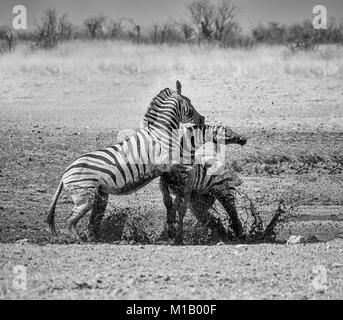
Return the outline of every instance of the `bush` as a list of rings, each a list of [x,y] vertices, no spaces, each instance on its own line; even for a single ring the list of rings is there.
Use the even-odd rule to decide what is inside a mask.
[[[320,30],[313,29],[312,22],[308,20],[300,24],[291,25],[287,31],[287,35],[286,42],[287,40],[287,45],[292,51],[303,50],[311,50],[315,48],[319,44],[320,40]]]
[[[277,44],[284,43],[286,38],[287,31],[285,26],[280,24],[276,22],[269,22],[267,26],[260,25],[252,29],[252,35],[255,41],[258,42],[266,43],[271,44]]]
[[[149,35],[150,42],[155,44],[160,43],[160,44],[167,43],[183,42],[182,35],[182,31],[179,30],[177,24],[175,23],[163,23],[161,24],[155,24],[150,28]],[[189,36],[189,34],[186,35]]]

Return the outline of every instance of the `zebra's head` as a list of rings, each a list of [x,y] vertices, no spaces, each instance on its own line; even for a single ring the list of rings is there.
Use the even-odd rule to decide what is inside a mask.
[[[191,123],[203,128],[205,124],[205,120],[204,116],[200,115],[192,104],[190,99],[182,94],[181,90],[182,86],[179,80],[177,80],[176,83],[176,90],[179,102],[178,107],[179,105],[180,122],[185,123]]]
[[[204,129],[203,130],[204,140],[207,141],[211,139],[213,143],[218,144],[238,144],[242,146],[246,144],[248,138],[244,135],[239,134],[230,129],[228,126],[222,125],[206,125]]]
[[[203,127],[196,126],[185,126],[179,131],[180,151],[180,155],[182,159],[182,163],[192,163],[196,153],[199,155],[202,153],[206,154],[207,153],[214,152],[215,154],[220,153],[225,156],[225,146],[229,144],[238,144],[242,145],[246,144],[247,138],[243,135],[237,134],[227,126],[219,125],[206,125]]]
[[[184,128],[183,135],[183,140],[187,141],[193,139],[193,145],[198,146],[210,142],[216,144],[228,145],[229,144],[238,144],[242,146],[246,144],[247,140],[246,136],[237,133],[232,130],[227,126],[221,125],[206,125],[203,127],[196,126],[189,126]]]

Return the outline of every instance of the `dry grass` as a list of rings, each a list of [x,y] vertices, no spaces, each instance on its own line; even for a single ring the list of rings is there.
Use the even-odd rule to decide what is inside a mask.
[[[312,77],[323,76],[343,78],[343,48],[338,46],[324,46],[315,51],[309,52],[291,53],[286,48],[279,46],[261,46],[251,49],[224,49],[206,46],[182,45],[138,45],[130,43],[117,41],[96,41],[88,42],[75,41],[64,43],[49,51],[42,50],[32,51],[29,45],[20,45],[14,54],[3,54],[0,58],[0,72],[29,73],[47,75],[58,75],[75,73],[90,74],[94,73],[105,74],[140,74],[162,72],[187,72],[195,76],[202,74],[229,74],[235,76],[269,74],[299,74]]]

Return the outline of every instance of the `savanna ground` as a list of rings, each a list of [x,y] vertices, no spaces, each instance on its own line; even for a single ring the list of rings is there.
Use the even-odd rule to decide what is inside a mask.
[[[1,258],[0,289],[3,298],[114,298],[119,299],[142,298],[180,298],[237,299],[248,298],[343,299],[343,208],[343,134],[343,48],[326,46],[310,52],[290,53],[283,47],[261,47],[250,50],[183,46],[148,46],[114,42],[75,42],[64,44],[53,50],[32,52],[23,45],[15,53],[0,56],[0,165],[0,238]],[[50,235],[44,222],[45,213],[63,171],[70,162],[82,153],[112,144],[117,140],[119,131],[138,128],[144,112],[154,95],[167,86],[174,87],[176,78],[182,81],[184,94],[191,98],[194,105],[211,122],[221,122],[249,136],[248,144],[244,147],[230,146],[227,151],[228,161],[234,164],[244,182],[241,188],[255,201],[264,217],[275,208],[279,199],[297,199],[299,217],[285,226],[278,234],[279,244],[249,244],[203,245],[192,232],[197,223],[188,214],[185,246],[169,246],[158,241],[165,218],[157,181],[131,196],[111,197],[108,215],[120,208],[135,208],[132,212],[145,214],[138,223],[150,227],[150,245],[140,240],[139,235],[129,234],[120,239],[110,233],[106,244],[74,244],[67,233],[66,223],[71,207],[68,197],[62,196],[57,206],[57,227],[61,236],[57,240]],[[12,289],[13,268],[16,264],[27,267],[27,290]],[[319,242],[287,246],[282,242],[290,236],[300,234]],[[319,288],[313,285],[320,275],[318,269],[325,268],[326,278]],[[127,209],[129,223],[137,223]]]

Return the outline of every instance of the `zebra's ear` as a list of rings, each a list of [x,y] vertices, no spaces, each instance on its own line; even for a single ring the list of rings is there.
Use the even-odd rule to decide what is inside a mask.
[[[176,82],[176,86],[177,92],[180,96],[181,94],[181,87],[182,87],[180,82],[178,79]]]

